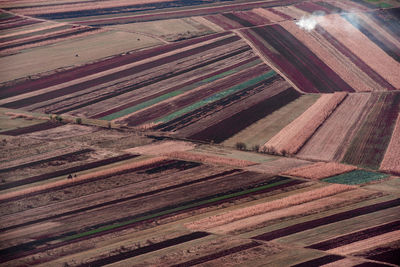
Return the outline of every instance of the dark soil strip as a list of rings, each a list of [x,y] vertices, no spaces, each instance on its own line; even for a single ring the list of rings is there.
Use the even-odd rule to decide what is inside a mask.
[[[274,96],[264,100],[253,106],[236,114],[231,117],[201,131],[189,137],[191,139],[207,141],[211,141],[212,140],[217,143],[220,143],[244,129],[259,120],[298,98],[301,94],[292,87]]]
[[[383,87],[388,89],[389,90],[397,90],[397,89],[376,72],[368,65],[350,50],[333,36],[323,29],[321,26],[317,25],[315,29],[318,33],[326,39],[332,45],[345,56],[349,59],[364,72],[376,82],[382,86]]]
[[[44,193],[49,191],[58,190],[62,189],[67,188],[72,185],[76,186],[79,185],[92,182],[94,180],[99,180],[108,178],[113,176],[126,174],[153,167],[168,163],[174,161],[172,160],[165,160],[167,161],[159,162],[155,163],[143,166],[142,166],[132,169],[116,172],[114,173],[92,178],[81,181],[76,181],[75,180],[73,184],[67,184],[59,186],[30,193],[29,193],[22,195],[3,200],[0,200],[0,203],[3,203],[13,201],[27,197],[28,197]]]
[[[354,92],[353,88],[350,86],[342,79],[328,66],[303,44],[281,26],[279,25],[273,25],[265,27],[251,29],[260,36],[280,53],[281,57],[287,61],[287,63],[293,65],[296,69],[300,70],[303,74],[315,87],[320,92],[325,93],[337,91],[343,91]],[[310,90],[305,87],[304,91]],[[285,67],[282,66],[284,71],[285,71]]]
[[[25,226],[32,224],[38,223],[49,220],[53,220],[61,217],[70,215],[91,210],[108,206],[135,199],[152,195],[166,191],[175,189],[209,180],[218,178],[238,172],[242,171],[238,169],[232,169],[234,170],[227,171],[217,174],[206,177],[200,179],[179,184],[143,193],[131,196],[110,201],[95,205],[63,213],[48,217],[35,220],[20,224],[16,224],[5,228],[0,229],[1,231],[5,231]]]
[[[359,17],[357,17],[357,22],[355,22],[354,18],[350,17],[346,14],[342,14],[341,16],[354,26],[364,34],[369,40],[373,42],[389,55],[391,57],[398,62],[400,62],[400,49],[390,42],[377,31],[371,32],[373,30]],[[354,16],[354,14],[351,15]]]
[[[64,113],[80,108],[120,95],[143,87],[148,86],[161,81],[167,79],[198,69],[208,65],[231,57],[242,53],[248,51],[251,47],[246,47],[244,48],[225,55],[218,57],[208,61],[203,61],[199,64],[192,67],[180,71],[167,73],[165,74],[161,74],[157,77],[131,86],[124,87],[114,91],[108,93],[103,96],[87,102],[82,104],[69,107],[59,110],[57,110],[57,113]],[[53,102],[51,105],[67,100],[75,97],[67,97],[62,100],[57,102]],[[92,92],[87,92],[88,95],[92,94]],[[93,118],[97,118],[96,114]],[[137,103],[141,103],[141,99],[140,102],[134,102]]]
[[[167,240],[154,244],[144,247],[139,248],[135,250],[127,252],[123,252],[119,254],[105,258],[97,260],[87,263],[77,266],[81,267],[92,266],[102,266],[124,260],[130,258],[162,249],[180,244],[208,236],[211,234],[204,232],[195,232],[190,234]]]
[[[248,21],[241,18],[237,16],[232,13],[224,13],[226,14],[221,14],[225,17],[231,20],[236,22],[245,27],[251,27],[255,26],[255,25]]]
[[[125,76],[130,75],[133,73],[138,73],[152,68],[156,66],[164,65],[169,63],[186,57],[195,55],[204,51],[234,42],[239,40],[240,38],[236,36],[232,36],[200,47],[194,48],[190,50],[181,52],[173,55],[168,56],[159,60],[149,62],[138,66],[132,67],[128,69],[120,71],[87,81],[60,89],[34,96],[8,103],[3,105],[3,107],[14,108],[20,108],[33,103],[36,103],[59,97],[65,95],[70,94],[95,86],[109,82]],[[163,79],[169,78],[172,75],[167,73]],[[179,74],[174,73],[172,77]],[[189,69],[184,71],[186,72],[192,70]]]
[[[400,265],[400,248],[396,248],[398,249],[395,249],[383,252],[380,253],[372,256],[366,257],[369,259],[379,261]]]
[[[293,267],[315,267],[330,263],[346,258],[344,256],[334,255],[327,255],[316,259],[314,259],[309,261],[294,265],[291,266]]]
[[[151,169],[146,170],[142,172],[139,172],[139,174],[143,173],[147,174],[151,174],[160,173],[168,170],[175,169],[181,171],[197,167],[203,164],[195,162],[180,161],[179,159],[178,161],[167,164],[160,166],[155,167]]]
[[[28,134],[34,132],[46,130],[58,127],[64,125],[59,123],[47,121],[48,122],[45,122],[29,126],[22,128],[15,129],[3,132],[0,132],[1,135],[20,136],[18,135]]]
[[[390,232],[400,229],[400,221],[393,222],[363,230],[343,236],[335,238],[305,247],[315,249],[321,250],[325,250],[324,251],[339,247],[355,242],[376,236]]]
[[[186,41],[160,46],[129,54],[115,56],[111,58],[100,61],[53,74],[34,80],[28,80],[15,85],[0,87],[0,99],[6,98],[30,92],[60,84],[100,72],[125,65],[133,62],[142,60],[150,57],[155,56],[198,43],[227,35],[229,32],[222,33],[196,38]]]
[[[286,236],[307,230],[332,223],[352,218],[363,215],[382,210],[386,209],[400,205],[400,199],[394,199],[386,202],[375,204],[368,206],[340,213],[317,219],[311,221],[305,222],[290,226],[270,232],[252,237],[255,239],[266,241],[268,241]]]
[[[16,43],[5,46],[0,47],[0,50],[10,49],[13,48],[32,44],[52,40],[69,37],[72,36],[83,33],[97,30],[97,28],[84,28],[73,32],[67,33],[61,33],[45,38],[38,37],[33,40],[29,40],[25,42]]]
[[[262,245],[256,242],[252,242],[250,243],[238,246],[228,249],[202,257],[185,262],[178,264],[170,266],[173,267],[187,267],[196,265],[211,261],[216,259],[230,255],[241,251],[256,247]]]
[[[388,145],[391,139],[392,133],[394,129],[397,117],[400,110],[400,93],[372,93],[375,94],[379,94],[379,97],[368,116],[364,121],[361,127],[350,144],[343,158],[343,162],[354,165],[357,165],[370,168],[378,169],[386,151]]]
[[[14,170],[29,167],[35,165],[37,165],[56,160],[68,160],[68,158],[78,155],[83,154],[89,153],[95,151],[92,149],[84,149],[82,150],[76,151],[53,157],[41,160],[35,161],[34,161],[16,166],[11,167],[2,169],[0,169],[0,173],[5,172],[13,171]]]
[[[85,165],[78,166],[56,171],[55,172],[47,173],[12,182],[5,184],[0,185],[0,190],[3,190],[15,187],[32,183],[41,181],[60,176],[67,175],[86,170],[113,163],[137,157],[140,155],[126,154],[122,155],[97,161],[85,164]]]

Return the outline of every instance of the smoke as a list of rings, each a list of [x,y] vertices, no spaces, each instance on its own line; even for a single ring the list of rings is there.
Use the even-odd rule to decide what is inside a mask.
[[[313,31],[318,24],[324,27],[340,27],[342,32],[351,33],[355,28],[359,29],[360,24],[358,18],[356,14],[351,12],[342,12],[338,14],[334,15],[328,15],[326,16],[325,12],[321,11],[317,11],[312,13],[312,14],[308,16],[304,16],[298,21],[296,23],[300,28],[308,32]],[[346,20],[349,23],[343,23],[342,19]]]
[[[297,22],[296,23],[300,28],[305,30],[309,32],[313,30],[321,21],[322,20],[324,15],[325,15],[325,12],[321,11],[317,11],[308,16],[304,16]]]

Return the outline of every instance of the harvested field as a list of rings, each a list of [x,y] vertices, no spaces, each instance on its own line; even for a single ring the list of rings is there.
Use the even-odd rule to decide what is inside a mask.
[[[348,141],[354,135],[357,128],[356,127],[363,115],[368,109],[371,95],[362,93],[360,94],[349,94],[343,102],[321,126],[302,148],[297,155],[302,158],[308,159],[331,160],[339,160],[342,156],[344,152],[344,147]]]
[[[372,96],[376,101],[369,112],[367,117],[363,121],[357,133],[348,147],[346,153],[342,159],[343,162],[354,165],[359,165],[371,168],[378,169],[383,158],[391,137],[400,108],[400,94],[394,93],[385,93],[377,94],[373,93]]]
[[[184,151],[191,150],[196,146],[192,143],[181,141],[163,141],[165,142],[161,142],[135,148],[125,150],[130,153],[135,153],[149,155],[161,155],[170,153],[178,151]]]
[[[297,177],[301,177],[311,179],[321,179],[352,171],[357,168],[354,166],[346,165],[332,162],[328,163],[322,162],[313,164],[302,167],[291,169],[282,173],[284,175],[288,175]]]
[[[297,153],[301,148],[304,145],[320,126],[331,114],[347,95],[346,93],[336,93],[334,94],[330,94],[322,95],[317,101],[317,102],[308,109],[299,117],[288,125],[261,147],[260,150],[267,151],[279,154],[289,154],[291,155]]]
[[[246,144],[247,148],[252,148],[264,144],[286,126],[299,116],[315,102],[319,97],[319,95],[303,95],[263,118],[259,120],[223,142],[222,144],[233,147],[235,146],[237,142],[242,142]]]
[[[380,170],[381,170],[396,174],[400,174],[400,159],[399,155],[400,147],[400,116],[398,116],[393,132],[390,143],[389,144],[382,161],[381,163]]]

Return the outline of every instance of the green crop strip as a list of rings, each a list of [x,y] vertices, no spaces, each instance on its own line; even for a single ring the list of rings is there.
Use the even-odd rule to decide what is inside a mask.
[[[135,112],[163,101],[165,100],[184,93],[211,82],[224,78],[242,70],[252,67],[260,63],[258,59],[243,65],[219,74],[200,81],[190,85],[184,87],[179,90],[174,91],[160,96],[152,99],[131,107],[122,110],[108,115],[99,119],[106,120],[113,120],[134,112]]]
[[[244,89],[254,85],[264,80],[266,80],[277,74],[272,70],[262,75],[232,87],[224,91],[215,94],[205,99],[199,101],[182,109],[172,113],[162,118],[155,121],[155,123],[165,123],[178,117],[184,114],[197,109],[210,103],[214,102],[223,98],[229,95]]]
[[[286,179],[274,183],[268,184],[262,186],[241,191],[225,195],[204,200],[197,202],[170,209],[152,214],[147,215],[137,218],[123,222],[111,225],[101,227],[88,231],[81,233],[75,234],[68,237],[62,238],[61,241],[68,241],[98,233],[105,231],[111,230],[131,224],[165,215],[183,210],[192,208],[206,204],[209,204],[215,202],[248,194],[280,185],[293,181],[292,179]]]
[[[351,185],[355,185],[365,183],[376,180],[380,180],[389,176],[387,174],[371,172],[362,170],[356,170],[354,171],[335,176],[323,179],[322,180],[322,181],[332,183],[346,184]]]

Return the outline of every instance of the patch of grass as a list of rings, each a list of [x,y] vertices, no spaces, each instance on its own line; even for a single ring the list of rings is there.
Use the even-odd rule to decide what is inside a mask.
[[[335,176],[333,176],[328,178],[322,179],[322,181],[332,183],[337,183],[341,184],[354,185],[361,184],[369,182],[376,180],[380,180],[389,176],[387,174],[371,172],[363,170],[356,170],[350,172]]]

